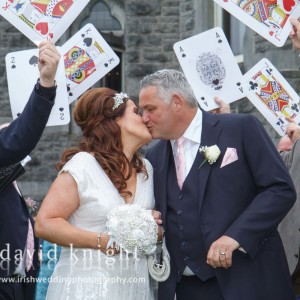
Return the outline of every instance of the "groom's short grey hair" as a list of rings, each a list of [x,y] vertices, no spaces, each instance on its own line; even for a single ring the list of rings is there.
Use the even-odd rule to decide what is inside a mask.
[[[158,90],[158,94],[164,101],[170,103],[173,93],[179,93],[187,102],[191,107],[197,107],[198,103],[192,90],[192,89],[183,73],[175,70],[169,69],[164,69],[156,72],[152,74],[145,76],[140,82],[140,89],[152,86],[156,86]]]

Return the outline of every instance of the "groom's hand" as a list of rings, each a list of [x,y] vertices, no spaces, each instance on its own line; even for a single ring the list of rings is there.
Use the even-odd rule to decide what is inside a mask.
[[[152,215],[155,220],[157,224],[158,225],[162,225],[161,214],[159,211],[153,210],[152,211]]]
[[[207,259],[207,263],[213,267],[214,268],[220,267],[227,268],[231,266],[232,264],[232,252],[240,247],[239,243],[235,240],[227,236],[222,236],[212,244],[208,252]]]

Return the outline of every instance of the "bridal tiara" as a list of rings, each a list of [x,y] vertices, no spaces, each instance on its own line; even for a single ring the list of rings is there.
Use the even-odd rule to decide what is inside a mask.
[[[124,99],[129,98],[127,94],[122,92],[120,93],[116,93],[114,97],[113,96],[114,102],[114,104],[112,108],[113,111],[119,107],[120,105],[124,103]]]

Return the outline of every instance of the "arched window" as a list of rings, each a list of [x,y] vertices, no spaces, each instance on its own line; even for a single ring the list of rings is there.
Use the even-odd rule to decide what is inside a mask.
[[[122,30],[122,27],[119,21],[113,16],[112,15],[110,9],[107,4],[102,1],[99,1],[92,7],[91,12],[89,16],[86,20],[83,21],[82,26],[83,26],[88,23],[92,23],[96,28],[102,31],[117,31]]]
[[[245,25],[219,6],[219,5],[215,4],[215,26],[219,26],[222,27],[232,49],[234,55],[235,55],[238,62],[241,63],[243,62],[243,41],[245,33],[246,27],[246,25]]]
[[[120,58],[120,63],[103,78],[98,82],[97,86],[103,86],[111,88],[117,91],[122,91],[122,66],[123,62],[122,57],[122,53],[124,49],[124,36],[121,23],[117,18],[112,15],[110,8],[104,1],[98,1],[91,7],[89,16],[82,21],[80,25],[81,29],[85,25],[89,23],[93,24],[101,34],[106,41],[114,51]]]

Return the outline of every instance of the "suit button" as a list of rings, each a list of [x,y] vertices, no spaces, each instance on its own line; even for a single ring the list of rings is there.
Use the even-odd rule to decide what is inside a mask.
[[[180,210],[178,210],[177,213],[178,215],[182,215],[180,214],[184,213]]]
[[[296,257],[294,258],[298,258],[299,257],[298,254],[293,255]]]
[[[182,242],[181,245],[184,246],[186,245],[186,242]]]
[[[191,257],[187,256],[185,258],[184,256],[184,261],[190,260],[188,259]]]
[[[178,198],[181,199],[183,199],[183,195],[181,193]]]
[[[179,228],[179,230],[183,230],[184,228],[184,226],[180,225]]]

